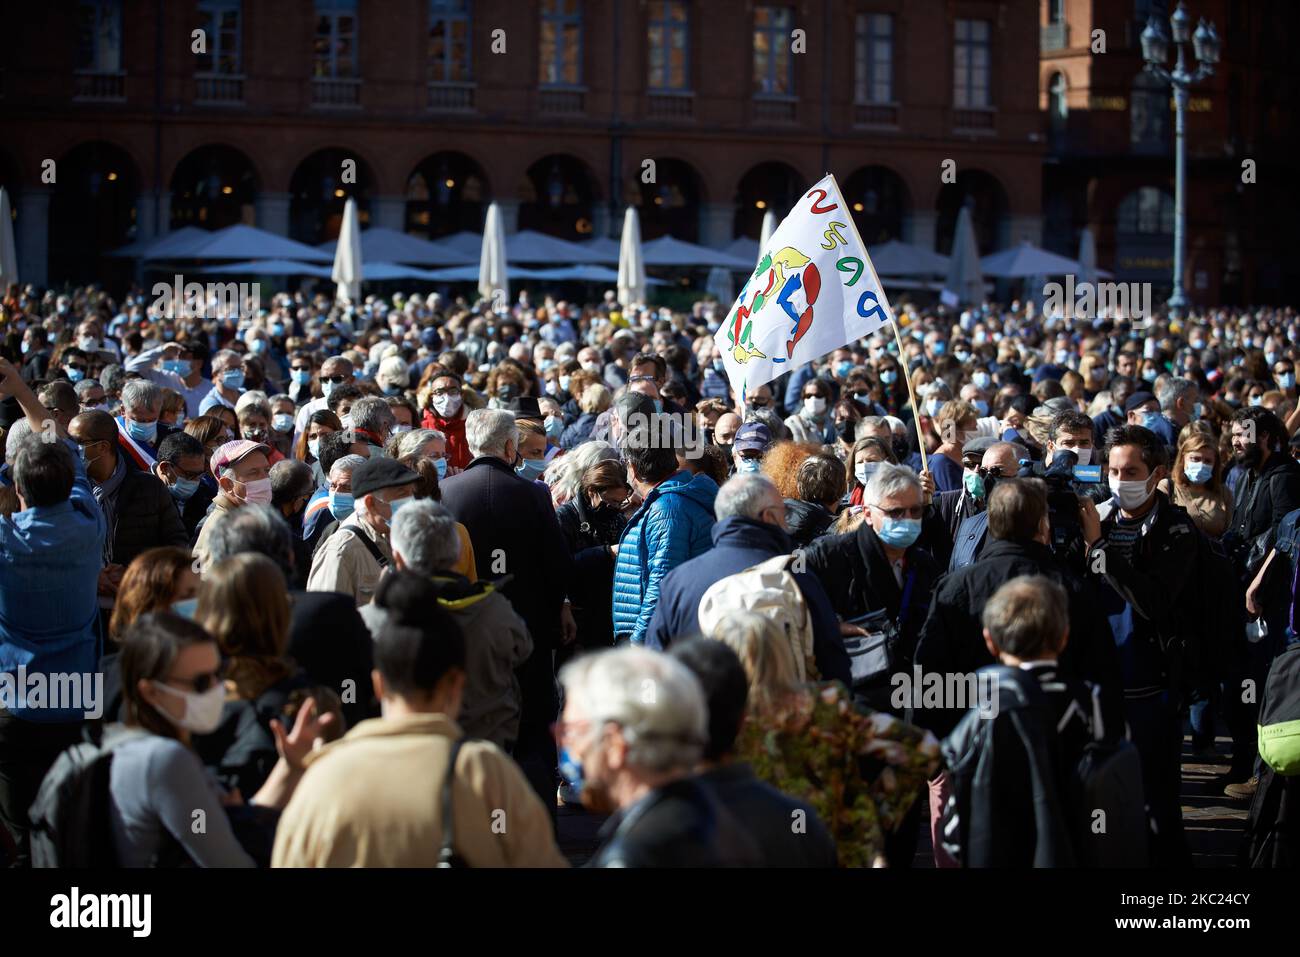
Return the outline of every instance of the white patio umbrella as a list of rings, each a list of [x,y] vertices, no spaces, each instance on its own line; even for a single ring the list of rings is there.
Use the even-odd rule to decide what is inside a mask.
[[[706,285],[706,291],[716,297],[719,303],[725,304],[732,303],[735,296],[731,270],[723,266],[714,266],[709,273]]]
[[[947,277],[941,295],[941,300],[948,305],[979,302],[983,298],[984,286],[979,255],[969,208],[963,205],[957,218]]]
[[[349,198],[346,202],[331,275],[331,279],[338,284],[336,298],[354,304],[360,302],[363,273],[360,229],[355,198]]]
[[[1095,284],[1098,278],[1098,273],[1096,261],[1096,253],[1095,238],[1090,228],[1085,227],[1081,233],[1078,256],[1080,269],[1078,278],[1080,282]]]
[[[4,292],[10,284],[18,282],[17,258],[12,226],[12,218],[9,198],[6,190],[0,187],[0,295]]]
[[[761,256],[778,225],[778,220],[773,209],[768,209],[765,214],[763,220],[760,233],[759,246],[759,255]]]
[[[483,299],[496,300],[499,291],[505,300],[509,300],[509,280],[506,264],[506,241],[500,207],[496,202],[492,202],[487,211],[481,250],[478,283],[478,292]]]
[[[629,205],[626,210],[621,239],[618,272],[618,297],[621,304],[626,307],[645,302],[647,289],[644,258],[638,214],[635,208]]]

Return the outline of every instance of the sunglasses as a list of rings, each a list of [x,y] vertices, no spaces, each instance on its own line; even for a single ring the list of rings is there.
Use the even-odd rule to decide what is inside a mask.
[[[920,519],[924,513],[924,507],[920,505],[912,507],[904,507],[887,509],[877,505],[871,506],[876,508],[889,518],[895,520],[907,518],[914,519]]]
[[[334,376],[321,376],[321,382],[335,384],[344,384],[349,378],[345,375],[336,375]]]
[[[203,694],[224,680],[223,676],[224,666],[213,672],[201,674],[188,679],[168,677],[164,683],[169,685],[178,684],[185,684],[193,688],[196,693]]]

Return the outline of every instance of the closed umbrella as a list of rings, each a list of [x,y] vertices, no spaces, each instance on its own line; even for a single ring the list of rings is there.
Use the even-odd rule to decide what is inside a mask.
[[[626,210],[621,240],[618,271],[618,297],[621,304],[626,307],[644,303],[646,298],[646,285],[645,262],[642,247],[638,213],[634,207],[630,206]]]
[[[10,284],[18,282],[17,262],[9,198],[6,190],[0,187],[0,296],[4,293]]]
[[[770,238],[775,231],[778,225],[778,221],[774,211],[769,208],[765,213],[761,227],[759,246],[759,253],[767,249]]]
[[[492,201],[487,212],[481,250],[478,283],[478,292],[483,299],[496,300],[499,294],[503,300],[509,301],[509,282],[506,265],[506,243],[502,218],[499,205]]]
[[[983,298],[984,286],[979,255],[969,208],[963,205],[957,218],[948,272],[941,298],[946,305],[956,306],[962,304],[979,302]]]
[[[355,199],[349,198],[346,202],[331,275],[332,280],[337,283],[337,299],[357,304],[361,297],[361,285],[363,277],[361,242],[360,230]]]
[[[1078,259],[1080,267],[1079,274],[1079,281],[1092,284],[1096,283],[1098,276],[1096,260],[1096,253],[1095,238],[1090,228],[1084,227],[1080,237]]]

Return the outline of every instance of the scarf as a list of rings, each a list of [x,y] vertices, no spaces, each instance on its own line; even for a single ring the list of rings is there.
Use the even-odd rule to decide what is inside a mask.
[[[114,472],[101,484],[92,482],[92,489],[94,497],[104,515],[107,531],[104,542],[103,556],[105,564],[109,564],[112,556],[112,549],[116,527],[116,500],[126,473],[126,462],[122,455],[117,454]]]

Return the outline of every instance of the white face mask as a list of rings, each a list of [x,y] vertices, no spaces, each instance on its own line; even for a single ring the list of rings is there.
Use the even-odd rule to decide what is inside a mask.
[[[461,397],[457,395],[448,395],[446,396],[435,396],[432,401],[434,408],[438,415],[445,418],[453,415],[460,409],[462,401]]]
[[[881,463],[879,462],[859,462],[855,464],[855,476],[860,485],[865,486],[870,480],[875,471],[877,471]]]
[[[1071,451],[1075,453],[1077,457],[1077,465],[1086,465],[1090,464],[1092,451],[1092,447],[1086,448],[1077,448],[1061,447],[1060,451]]]
[[[173,716],[167,709],[161,707],[155,708],[159,713],[177,726],[198,734],[209,734],[220,725],[225,697],[225,687],[219,681],[202,694],[173,688],[155,680],[154,686],[176,696],[183,698],[185,702],[185,711],[183,716],[179,718]]]
[[[805,399],[804,404],[805,411],[812,416],[819,417],[825,413],[827,405],[826,399],[821,397],[811,397]]]
[[[1123,510],[1131,512],[1141,508],[1150,497],[1151,493],[1148,487],[1148,480],[1134,480],[1130,481],[1118,480],[1112,478],[1109,483],[1111,489]]]
[[[273,497],[272,483],[269,477],[243,484],[244,492],[242,501],[247,504],[270,504]]]

